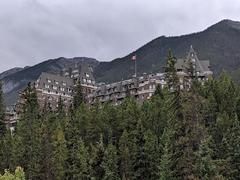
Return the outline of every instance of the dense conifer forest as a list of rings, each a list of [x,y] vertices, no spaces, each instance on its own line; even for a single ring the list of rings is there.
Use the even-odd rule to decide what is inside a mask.
[[[55,180],[69,179],[84,180],[92,179],[99,180],[116,180],[120,179],[127,180],[168,180],[172,179],[207,180],[240,179],[240,86],[233,81],[227,74],[223,73],[216,79],[211,79],[203,85],[189,70],[192,79],[190,89],[182,91],[179,86],[179,81],[174,68],[174,58],[169,54],[166,67],[166,74],[167,86],[162,90],[159,86],[151,99],[140,104],[131,96],[125,99],[123,103],[117,106],[109,104],[96,104],[92,106],[85,104],[81,91],[81,86],[77,86],[73,106],[65,113],[61,97],[59,100],[58,109],[54,112],[47,103],[42,111],[39,107],[35,88],[30,85],[24,90],[24,97],[25,101],[22,107],[21,119],[12,135],[2,122],[4,115],[4,110],[1,90],[0,98],[0,174],[4,174],[5,168],[13,173],[18,166],[23,167],[26,179]]]

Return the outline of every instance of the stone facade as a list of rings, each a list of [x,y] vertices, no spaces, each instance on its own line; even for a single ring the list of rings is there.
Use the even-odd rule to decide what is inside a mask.
[[[148,99],[153,95],[155,91],[157,86],[159,85],[163,87],[165,84],[164,78],[164,74],[160,73],[156,73],[158,74],[145,75],[140,77],[135,77],[131,79],[105,85],[104,84],[97,88],[96,91],[88,96],[88,101],[91,105],[97,102],[103,103],[108,102],[112,103],[116,105],[120,104],[127,96],[131,96],[135,98],[136,98],[137,101],[142,102]]]
[[[72,98],[74,83],[72,79],[67,77],[60,76],[47,73],[42,73],[38,79],[35,84],[39,103],[40,107],[43,107],[46,103],[51,105],[50,106],[54,109],[56,109],[58,102],[59,98],[61,97],[63,102],[66,107],[69,107],[72,102]]]
[[[181,88],[189,88],[189,85],[191,81],[193,78],[197,78],[199,82],[201,82],[203,83],[209,79],[213,74],[211,70],[210,69],[210,65],[209,60],[199,60],[197,54],[194,50],[192,46],[190,46],[190,49],[188,53],[187,54],[186,58],[182,59],[178,59],[176,64],[175,67],[177,71],[178,76],[181,83]]]
[[[10,129],[11,132],[14,131],[14,130],[16,126],[17,121],[19,118],[19,116],[17,112],[16,111],[15,106],[11,106],[13,107],[9,107],[6,109],[5,116],[5,121],[6,127]]]
[[[86,97],[90,94],[96,89],[95,85],[95,81],[92,74],[92,68],[87,64],[83,63],[80,65],[76,64],[74,68],[72,68],[64,69],[61,75],[57,75],[46,73],[42,73],[36,82],[36,87],[38,99],[41,108],[42,107],[47,103],[53,108],[51,109],[56,109],[57,107],[60,96],[66,108],[70,106],[72,104],[74,89],[74,88],[79,81],[82,87],[83,95]]]
[[[137,101],[142,102],[150,98],[154,93],[158,84],[162,89],[166,84],[165,77],[165,73],[158,73],[156,74],[144,75],[140,77],[134,77],[131,79],[106,85],[104,84],[98,87],[95,92],[94,92],[88,96],[88,101],[91,105],[96,102],[104,103],[105,102],[110,102],[116,105],[120,104],[125,97],[129,95],[135,97]],[[197,78],[199,82],[203,83],[209,79],[212,75],[212,71],[210,69],[209,60],[199,60],[197,54],[194,50],[192,46],[191,46],[186,58],[181,59],[177,59],[175,66],[180,83],[180,89],[188,89],[190,86],[192,78]],[[190,74],[190,68],[192,72]]]

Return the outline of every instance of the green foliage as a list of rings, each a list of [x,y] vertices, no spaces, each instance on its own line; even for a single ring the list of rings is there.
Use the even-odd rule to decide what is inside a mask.
[[[165,69],[166,74],[165,75],[166,80],[167,84],[169,90],[174,91],[178,90],[179,88],[179,79],[177,75],[177,72],[175,68],[176,60],[177,60],[173,55],[171,51],[172,50],[169,50],[167,58],[167,63]]]
[[[11,130],[7,130],[5,133],[5,135],[1,138],[0,143],[0,172],[4,172],[2,171],[6,169],[12,169],[13,167],[12,160],[12,156],[13,140],[12,135],[10,131]]]
[[[83,140],[81,139],[78,147],[76,159],[78,160],[78,164],[77,173],[75,177],[73,178],[78,179],[89,179],[90,177],[90,172],[89,155],[89,151],[85,144]]]
[[[105,149],[104,147],[102,135],[99,141],[100,142],[97,142],[96,146],[91,147],[93,148],[90,161],[91,173],[90,171],[91,178],[98,180],[103,179],[105,171],[104,170],[103,166],[101,166],[101,165],[103,161]]]
[[[172,71],[167,74],[169,86],[158,90],[150,100],[140,104],[131,97],[126,98],[120,105],[116,106],[109,104],[98,104],[89,106],[79,101],[78,106],[68,112],[65,111],[60,97],[57,111],[53,111],[47,106],[43,109],[39,109],[35,89],[30,84],[23,93],[22,110],[21,117],[13,134],[6,130],[0,141],[0,163],[2,174],[5,169],[11,169],[6,172],[6,176],[15,177],[8,172],[13,171],[15,167],[19,166],[23,167],[26,174],[26,179],[91,179],[95,180],[106,179],[140,180],[171,179],[239,179],[240,169],[240,150],[239,101],[240,97],[239,90],[239,85],[234,82],[225,73],[218,79],[208,81],[203,85],[193,82],[188,90],[180,90],[178,78],[175,77],[174,60],[173,55],[169,53],[167,66]]]
[[[23,91],[22,98],[23,102],[21,119],[17,125],[15,134],[14,139],[14,152],[15,165],[17,166],[19,165],[25,169],[27,179],[31,179],[40,178],[40,169],[41,163],[40,165],[41,155],[41,146],[40,121],[40,113],[38,104],[37,99],[36,91],[34,87],[29,83],[28,87]]]
[[[118,167],[118,157],[117,150],[115,146],[111,144],[109,144],[105,151],[102,163],[101,165],[104,170],[104,175],[103,179],[108,180],[120,180],[119,172]]]
[[[84,98],[82,90],[82,87],[79,80],[74,88],[74,93],[75,91],[73,99],[73,105],[74,109],[76,109],[84,102]]]
[[[0,80],[0,140],[1,142],[1,137],[5,134],[6,130],[6,127],[4,121],[5,113],[5,109],[3,99],[2,83]]]
[[[52,148],[51,157],[51,161],[53,171],[53,175],[54,179],[59,180],[64,179],[65,177],[66,172],[67,148],[67,143],[65,137],[64,131],[62,125],[61,127],[61,122],[57,122],[56,124],[56,128],[53,132],[51,139],[51,145],[53,149]],[[62,121],[60,120],[58,119],[58,121]]]
[[[133,149],[133,142],[130,138],[128,133],[125,129],[124,131],[121,137],[120,136],[119,144],[120,162],[120,170],[121,178],[124,179],[131,179],[133,170],[133,158],[131,149],[132,151]]]
[[[25,180],[25,174],[22,168],[21,167],[17,167],[14,173],[11,173],[7,170],[6,169],[3,175],[0,174],[0,180]]]

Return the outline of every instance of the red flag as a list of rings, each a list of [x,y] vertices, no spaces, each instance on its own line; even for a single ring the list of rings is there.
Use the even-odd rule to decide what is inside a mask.
[[[131,60],[135,61],[137,57],[136,55],[133,55],[131,59]]]

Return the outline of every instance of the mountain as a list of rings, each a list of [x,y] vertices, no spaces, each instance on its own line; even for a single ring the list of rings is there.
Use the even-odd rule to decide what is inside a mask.
[[[115,59],[115,60],[108,62],[98,62],[97,60],[89,58],[74,58],[70,59],[64,58],[52,59],[28,68],[7,75],[3,77],[4,84],[5,100],[7,104],[11,104],[15,102],[17,97],[17,93],[30,81],[34,81],[43,72],[58,73],[65,67],[73,64],[77,62],[86,62],[93,66],[94,76],[97,82],[112,82],[130,78],[134,73],[134,63],[131,59],[132,55],[137,55],[137,63],[138,75],[145,73],[153,73],[162,71],[165,63],[168,50],[171,49],[176,57],[179,58],[185,57],[190,45],[192,45],[197,53],[200,60],[210,60],[211,68],[217,76],[222,70],[228,71],[236,80],[240,80],[240,22],[228,20],[223,20],[200,32],[181,36],[169,37],[162,36],[155,39],[124,57]]]
[[[206,60],[210,60],[211,68],[216,75],[224,69],[232,74],[235,79],[238,79],[240,74],[240,22],[233,21],[229,20],[223,20],[201,32],[185,35],[174,37],[168,37],[162,36],[155,39],[133,52],[126,56],[125,57],[116,59],[110,62],[100,62],[99,66],[95,69],[94,74],[97,80],[97,81],[110,82],[116,81],[128,78],[132,76],[134,72],[134,64],[131,60],[131,57],[136,54],[137,56],[137,61],[138,73],[141,74],[145,72],[149,73],[161,71],[165,63],[168,50],[171,49],[176,57],[185,57],[190,45],[194,45],[193,46],[198,55],[199,59]]]
[[[48,60],[34,66],[25,68],[19,71],[17,71],[6,76],[3,76],[2,80],[4,85],[3,87],[3,91],[5,95],[5,101],[6,105],[10,105],[15,103],[17,99],[18,95],[18,92],[22,90],[27,84],[29,82],[36,81],[42,72],[46,72],[56,74],[60,74],[63,69],[67,67],[74,67],[76,63],[77,64],[86,63],[94,68],[100,63],[96,60],[91,58],[82,57],[70,58],[64,58],[62,57],[60,58]]]
[[[0,79],[4,79],[3,78],[15,73],[20,71],[24,68],[16,67],[11,69],[10,69],[1,73],[0,74]]]

